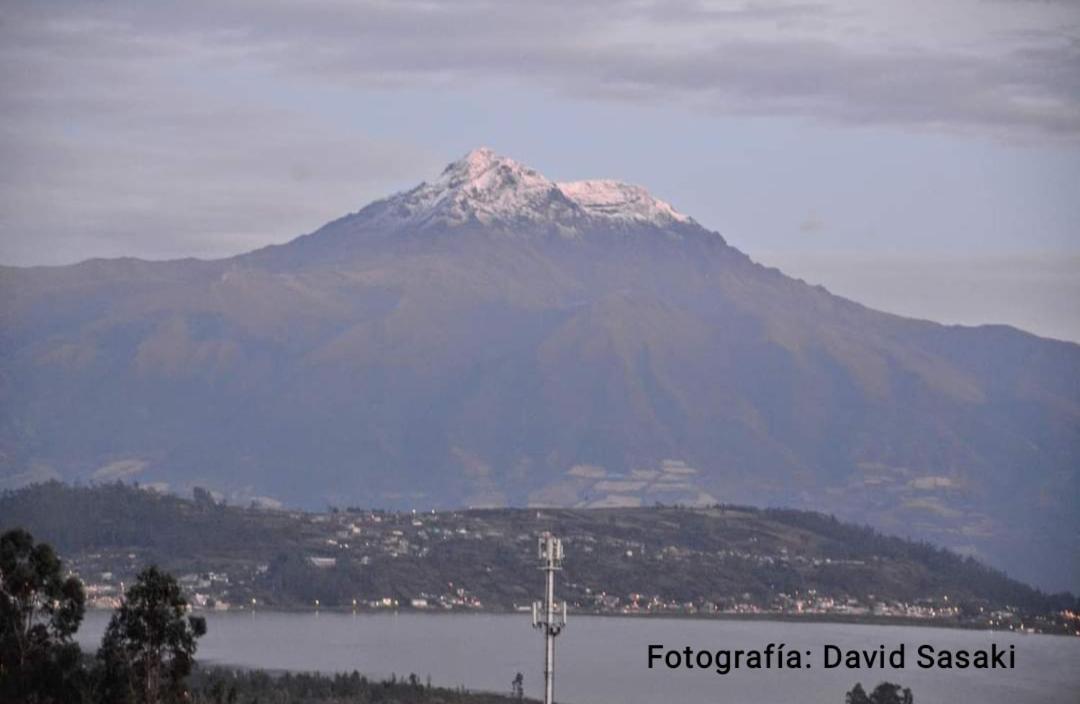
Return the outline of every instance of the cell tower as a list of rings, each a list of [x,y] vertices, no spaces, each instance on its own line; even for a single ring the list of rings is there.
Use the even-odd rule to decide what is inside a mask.
[[[567,619],[567,609],[566,602],[556,603],[554,597],[554,588],[555,572],[562,569],[563,552],[561,540],[555,537],[550,532],[544,532],[538,538],[538,555],[541,570],[545,572],[546,584],[544,601],[533,602],[532,615],[533,627],[542,629],[545,637],[545,660],[544,669],[545,691],[544,704],[553,704],[554,670],[554,640],[566,625]]]

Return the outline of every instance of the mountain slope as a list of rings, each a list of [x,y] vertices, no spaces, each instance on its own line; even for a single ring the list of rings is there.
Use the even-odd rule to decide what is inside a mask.
[[[810,507],[977,553],[1012,573],[1053,588],[1079,585],[1080,347],[1000,327],[949,327],[875,312],[757,264],[703,227],[637,187],[606,181],[558,184],[509,159],[478,149],[429,183],[373,204],[286,244],[219,261],[92,261],[69,267],[2,270],[2,475],[9,485],[50,477],[80,480],[130,478],[318,506],[326,502],[409,507],[515,504],[606,505],[725,501]]]

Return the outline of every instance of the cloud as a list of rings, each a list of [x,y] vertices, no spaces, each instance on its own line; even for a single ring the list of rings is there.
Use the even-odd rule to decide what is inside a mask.
[[[387,191],[420,167],[433,172],[442,162],[415,143],[394,143],[302,101],[317,87],[356,94],[387,89],[462,90],[510,85],[579,100],[629,102],[727,115],[791,116],[841,125],[874,125],[981,135],[1013,141],[1076,140],[1080,133],[1080,35],[1075,5],[1032,3],[929,2],[865,3],[842,0],[788,3],[621,0],[557,0],[548,3],[460,0],[262,2],[254,0],[195,1],[179,4],[133,2],[7,3],[0,29],[0,225],[0,261],[68,260],[75,254],[166,256],[225,254],[267,242],[267,228],[280,240]]]
[[[8,18],[0,30],[0,62],[4,67],[0,85],[0,149],[6,166],[0,172],[0,262],[65,262],[91,255],[165,257],[227,255],[267,244],[268,237],[291,237],[347,210],[356,210],[422,163],[434,169],[437,162],[413,146],[325,124],[316,116],[265,98],[258,89],[245,94],[242,77],[224,76],[221,81],[207,80],[218,67],[242,60],[249,50],[214,30],[198,33],[134,26],[114,19],[78,17],[75,9],[66,17],[31,11]]]
[[[968,131],[1010,138],[1080,135],[1080,14],[1073,6],[1016,4],[992,14],[984,3],[948,3],[970,12],[951,13],[927,2],[883,3],[877,12],[863,4],[825,3],[588,2],[506,3],[501,0],[445,2],[402,0],[397,2],[276,4],[231,2],[184,14],[128,18],[133,31],[188,42],[195,36],[201,49],[212,56],[215,37],[227,38],[233,55],[258,62],[284,74],[300,74],[350,85],[452,85],[493,78],[529,83],[574,95],[653,102],[671,100],[726,114],[795,115],[841,123],[878,124]],[[954,33],[936,25],[962,19]]]
[[[509,3],[499,0],[265,3],[246,0],[171,5],[156,3],[53,4],[25,6],[5,23],[5,62],[31,71],[8,70],[5,83],[17,103],[28,95],[49,101],[32,87],[40,71],[62,72],[81,63],[104,68],[105,97],[122,94],[135,61],[160,62],[181,51],[208,70],[236,61],[262,67],[279,75],[358,86],[466,84],[470,81],[498,78],[546,86],[572,94],[638,100],[674,99],[722,113],[799,115],[831,121],[937,127],[1029,136],[1080,135],[1080,11],[1063,4],[962,2],[915,2],[866,4],[584,0],[546,3]],[[966,20],[953,31],[939,24],[959,14]],[[73,98],[53,95],[55,108]]]

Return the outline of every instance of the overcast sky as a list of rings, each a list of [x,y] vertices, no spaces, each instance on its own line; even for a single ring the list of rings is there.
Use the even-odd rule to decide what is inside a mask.
[[[950,323],[1006,322],[1046,335],[1080,341],[1080,47],[1080,2],[1043,0],[748,2],[577,0],[514,3],[501,0],[343,2],[8,2],[0,5],[0,264],[61,264],[102,256],[216,257],[290,239],[373,199],[429,178],[474,146],[488,145],[557,179],[611,177],[641,183],[757,259],[875,307]]]

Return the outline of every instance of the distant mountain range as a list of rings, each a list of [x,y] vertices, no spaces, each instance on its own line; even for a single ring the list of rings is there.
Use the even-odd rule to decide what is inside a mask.
[[[185,490],[200,484],[242,501],[418,508],[509,505],[617,506],[725,501],[812,508],[976,554],[1014,575],[1051,588],[1080,588],[1080,347],[1000,326],[948,327],[877,312],[755,263],[722,238],[638,187],[612,181],[556,182],[483,148],[450,165],[435,181],[375,203],[283,245],[215,261],[92,260],[68,267],[0,268],[0,482],[7,487],[52,478],[87,482],[120,478]]]

